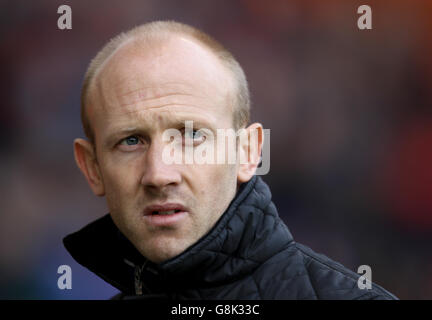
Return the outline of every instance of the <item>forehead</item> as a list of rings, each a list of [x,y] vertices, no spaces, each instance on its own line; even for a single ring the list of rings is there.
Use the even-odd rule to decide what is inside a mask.
[[[121,117],[144,111],[162,111],[182,112],[187,111],[217,116],[227,115],[232,116],[231,96],[233,92],[233,79],[229,71],[222,64],[216,56],[206,48],[185,37],[173,37],[165,40],[154,40],[149,43],[134,41],[125,44],[103,65],[95,77],[90,95],[91,99],[89,116],[91,122],[99,122],[106,118]]]

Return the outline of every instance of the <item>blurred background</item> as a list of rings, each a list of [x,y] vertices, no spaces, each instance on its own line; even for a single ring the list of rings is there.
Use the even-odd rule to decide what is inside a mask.
[[[262,178],[270,184],[280,214],[297,240],[357,271],[360,264],[372,267],[372,280],[403,299],[432,299],[432,2],[407,0],[355,1],[255,0],[233,1],[224,0],[190,1],[161,0],[47,1],[2,0],[0,4],[0,136],[0,299],[107,299],[118,291],[73,261],[62,245],[62,238],[108,212],[103,198],[95,197],[73,161],[73,138],[84,136],[80,121],[80,87],[88,62],[107,41],[121,31],[152,20],[172,19],[202,28],[232,51],[244,68],[249,81],[252,94],[252,118],[271,130],[271,172]],[[64,3],[72,7],[72,30],[59,30],[57,8]],[[72,267],[72,290],[59,290],[57,268],[64,263]],[[357,8],[368,3],[372,9],[372,30],[359,30]]]

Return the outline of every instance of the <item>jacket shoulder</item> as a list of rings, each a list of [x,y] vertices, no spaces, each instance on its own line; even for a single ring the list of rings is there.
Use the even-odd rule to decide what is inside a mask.
[[[366,288],[362,289],[358,286],[358,281],[361,276],[335,261],[322,254],[318,254],[308,247],[297,243],[296,247],[303,257],[304,265],[309,275],[309,279],[314,287],[317,298],[322,299],[377,299],[392,300],[397,299],[395,296],[375,283],[371,283],[371,289]]]
[[[270,259],[257,270],[254,279],[261,296],[264,299],[296,299],[300,300],[307,299],[341,300],[368,300],[372,299],[381,300],[396,300],[396,297],[378,285],[372,282],[372,289],[361,289],[358,285],[358,280],[361,275],[353,272],[339,263],[334,261],[326,256],[315,252],[307,246],[293,242],[290,246]]]

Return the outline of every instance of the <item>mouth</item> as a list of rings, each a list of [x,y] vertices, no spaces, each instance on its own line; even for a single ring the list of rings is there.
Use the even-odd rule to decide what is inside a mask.
[[[144,217],[148,224],[152,226],[170,226],[175,225],[179,223],[186,217],[188,213],[188,209],[182,205],[177,203],[168,203],[162,204],[151,205],[145,208],[144,213]]]
[[[181,212],[181,210],[176,209],[176,210],[160,211],[153,211],[152,210],[151,215],[170,215]]]

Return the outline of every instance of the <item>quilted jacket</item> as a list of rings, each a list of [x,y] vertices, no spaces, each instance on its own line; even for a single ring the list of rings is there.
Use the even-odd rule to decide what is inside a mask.
[[[374,283],[371,289],[360,289],[357,282],[360,275],[349,270],[340,264],[294,241],[290,231],[278,215],[277,209],[271,200],[271,193],[269,188],[260,177],[254,176],[250,181],[242,185],[230,205],[212,229],[196,243],[179,255],[161,264],[155,264],[145,259],[119,231],[108,214],[67,237],[63,241],[66,248],[76,261],[121,291],[117,298],[214,299],[398,299],[393,295]]]

